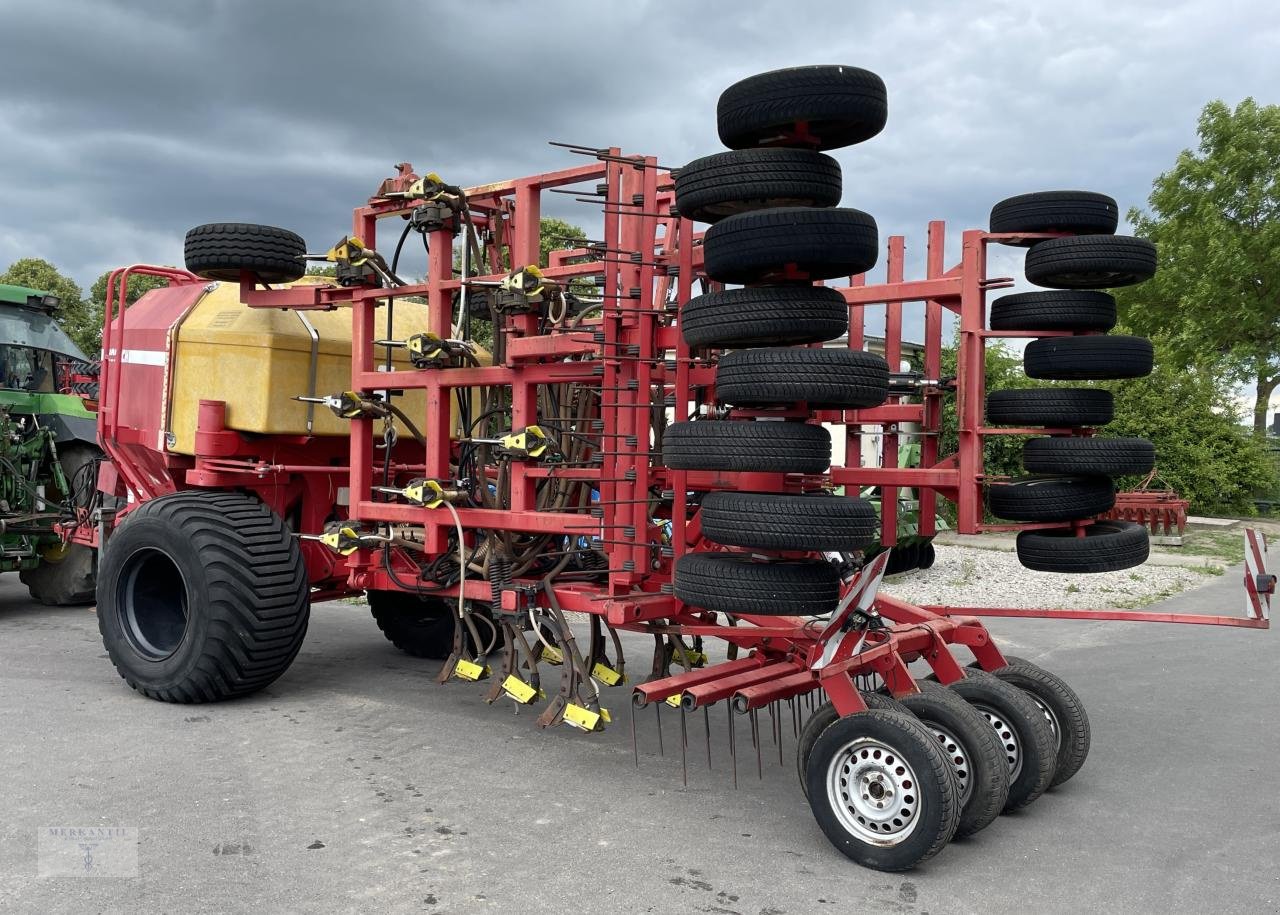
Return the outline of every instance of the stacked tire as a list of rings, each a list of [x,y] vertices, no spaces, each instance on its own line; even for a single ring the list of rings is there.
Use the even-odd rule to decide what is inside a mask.
[[[1073,233],[1050,239],[1007,238],[1007,244],[1029,245],[1024,265],[1027,279],[1045,290],[1001,296],[992,303],[989,322],[993,331],[1057,331],[1071,334],[1033,339],[1024,352],[1024,371],[1029,378],[1071,382],[1145,377],[1153,370],[1153,348],[1146,338],[1110,333],[1117,321],[1115,299],[1103,290],[1147,281],[1156,271],[1156,247],[1144,239],[1115,235],[1119,208],[1111,197],[1086,191],[1052,191],[1020,195],[997,203],[991,212],[990,231],[1014,234]],[[1052,387],[995,391],[987,395],[987,421],[993,425],[1039,426],[1073,430],[1071,435],[1028,439],[1023,448],[1023,465],[1033,475],[988,488],[988,505],[993,515],[1006,520],[1028,522],[1078,522],[1108,511],[1115,503],[1115,476],[1147,473],[1155,465],[1154,445],[1139,438],[1097,438],[1077,433],[1110,423],[1113,412],[1112,392],[1095,387]],[[1022,531],[1016,540],[1020,563],[1033,570],[1068,573],[1115,571],[1139,565],[1148,558],[1149,543],[1145,527],[1131,522],[1101,521],[1086,527],[1080,536],[1075,526]]]
[[[839,207],[843,181],[839,163],[822,151],[861,142],[882,130],[888,113],[885,86],[876,74],[853,67],[815,66],[770,72],[745,79],[723,92],[718,105],[718,133],[729,150],[696,160],[676,173],[676,206],[684,217],[711,224],[704,237],[705,272],[711,281],[743,285],[694,297],[680,311],[680,329],[692,348],[720,351],[716,371],[716,397],[725,405],[755,411],[776,407],[855,409],[880,405],[888,396],[888,365],[881,357],[858,350],[810,348],[848,333],[848,307],[839,291],[812,283],[867,271],[876,263],[880,239],[874,218],[858,210]],[[676,597],[692,606],[734,614],[809,616],[832,612],[839,597],[838,568],[822,559],[760,558],[763,553],[861,550],[875,539],[879,518],[868,501],[821,493],[798,494],[718,491],[702,497],[700,515],[704,537],[733,551],[689,553],[677,561],[673,581]],[[781,418],[702,419],[672,424],[663,435],[663,462],[671,469],[822,474],[830,467],[831,435],[821,426]]]

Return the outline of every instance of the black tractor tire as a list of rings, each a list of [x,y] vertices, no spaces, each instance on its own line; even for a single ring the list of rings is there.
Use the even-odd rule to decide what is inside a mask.
[[[298,542],[282,519],[257,498],[237,492],[190,490],[156,498],[131,511],[110,538],[101,561],[98,585],[98,622],[109,657],[124,680],[139,693],[160,701],[190,703],[214,701],[247,695],[268,686],[286,671],[301,647],[309,620],[310,588]]]
[[[306,252],[305,241],[294,232],[273,226],[238,223],[214,223],[194,227],[186,233],[184,248],[184,257],[187,270],[207,279],[230,282],[239,282],[242,270],[250,270],[263,283],[283,283],[295,281],[304,275],[306,265],[302,257]]]
[[[1088,526],[1084,537],[1077,537],[1071,528],[1021,531],[1016,539],[1016,551],[1021,564],[1030,570],[1068,574],[1083,574],[1125,570],[1142,564],[1149,556],[1149,538],[1147,530],[1141,523],[1103,519]]]
[[[981,670],[967,668],[965,678],[948,685],[950,689],[977,709],[987,721],[999,741],[1009,768],[1009,792],[1003,808],[1005,812],[1021,809],[1040,797],[1052,782],[1056,763],[1056,749],[1053,733],[1048,721],[1032,698],[1017,688]]]
[[[918,569],[921,556],[921,543],[914,541],[904,543],[900,542],[891,548],[890,556],[885,568],[885,575],[893,575],[902,574]]]
[[[729,149],[743,149],[764,145],[775,145],[802,123],[817,149],[834,149],[862,142],[878,134],[887,123],[887,90],[882,79],[874,73],[857,67],[836,65],[817,65],[782,69],[748,77],[730,86],[720,95],[717,106],[717,126],[720,139]]]
[[[1111,479],[1105,476],[1076,476],[1070,477],[1029,478],[991,485],[987,489],[988,505],[992,514],[1001,519],[1013,521],[1065,521],[1089,518],[1109,511],[1115,504],[1115,488]]]
[[[804,723],[799,736],[796,749],[797,770],[802,790],[807,798],[808,784],[805,776],[809,756],[815,743],[822,732],[841,717],[829,700],[823,702]],[[862,699],[869,710],[895,711],[906,714],[910,714],[898,700],[879,692],[861,692]]]
[[[664,430],[662,446],[663,462],[667,468],[690,470],[718,470],[747,472],[822,473],[831,465],[831,435],[824,427],[803,423],[768,421],[716,421],[677,422]]]
[[[807,402],[811,408],[854,409],[880,406],[888,398],[889,368],[884,358],[872,353],[851,349],[770,348],[744,350],[726,354],[720,359],[716,374],[716,394],[722,402],[743,406],[756,406]]]
[[[709,293],[693,298],[680,310],[680,327],[685,340],[691,347],[742,348],[761,345],[774,346],[824,342],[841,336],[848,331],[849,307],[838,289],[828,286],[766,286],[732,289]]]
[[[954,692],[931,680],[918,683],[921,692],[901,697],[898,702],[919,719],[937,739],[957,777],[962,816],[955,835],[962,837],[975,834],[998,818],[1006,803],[1010,787],[1010,770],[1004,749],[995,731],[981,713]]]
[[[1031,473],[1118,476],[1147,474],[1155,465],[1156,456],[1154,444],[1147,440],[1137,438],[1053,437],[1027,439],[1023,447],[1023,464]]]
[[[1037,242],[1029,249],[1024,262],[1024,271],[1028,282],[1044,287],[1063,289],[1107,289],[1138,284],[1153,277],[1157,268],[1157,252],[1154,244],[1145,239],[1126,236],[1099,235],[1057,238]]]
[[[1107,195],[1086,191],[1066,190],[1028,193],[1008,198],[997,203],[991,210],[989,226],[992,233],[1035,233],[1068,232],[1078,235],[1113,234],[1118,226],[1119,214],[1117,202]],[[1017,244],[1032,244],[1028,241]]]
[[[1039,338],[1030,342],[1025,349],[1023,358],[1025,374],[1031,378],[1061,380],[1101,380],[1145,377],[1151,373],[1154,362],[1154,351],[1151,341],[1147,338],[1123,335],[1092,335],[1084,336]]]
[[[879,525],[878,515],[871,503],[859,498],[823,494],[797,495],[718,491],[703,496],[701,507],[701,532],[714,542],[726,545],[770,550],[837,551],[851,552],[861,549],[875,538]]]
[[[896,711],[870,710],[840,718],[822,731],[809,753],[805,776],[809,803],[817,823],[836,849],[862,866],[889,872],[907,871],[938,853],[956,833],[961,809],[954,770],[933,735],[914,717]],[[869,793],[858,799],[859,789],[876,778],[886,809],[877,810]],[[904,834],[900,831],[914,819],[914,828]],[[883,822],[884,832],[876,836],[870,829],[873,822],[878,833]],[[877,821],[877,814],[895,819]]]
[[[861,211],[848,208],[813,209],[802,207],[785,207],[744,213],[726,218],[707,229],[703,241],[706,275],[715,281],[737,284],[762,282],[774,278],[793,280],[823,280],[863,273],[875,266],[879,251],[878,229],[874,218]]]
[[[18,576],[34,600],[46,606],[63,606],[86,605],[94,603],[96,592],[97,552],[91,548],[73,542],[45,551],[37,567],[20,571]],[[75,441],[57,446],[60,466],[69,487],[74,488],[81,474],[89,474],[85,467],[100,460],[104,456],[97,447],[86,442]],[[90,489],[87,493],[68,492],[61,495],[63,501],[75,504],[77,497],[88,498],[96,488],[96,477],[82,482]]]
[[[1048,720],[1054,732],[1057,751],[1055,774],[1049,787],[1061,785],[1077,773],[1087,758],[1091,744],[1091,726],[1083,704],[1073,689],[1058,676],[1026,660],[1013,656],[1005,656],[1006,666],[990,672],[995,676],[1021,689],[1032,697]]]
[[[834,565],[823,560],[798,560],[755,562],[746,554],[714,553],[689,553],[677,559],[673,575],[674,593],[679,600],[694,607],[738,615],[781,616],[815,616],[833,612],[839,599],[840,583],[839,571]]]
[[[936,551],[934,545],[931,541],[920,542],[918,546],[917,568],[921,570],[926,570],[932,567],[936,559]]]
[[[992,330],[1024,331],[1107,331],[1115,326],[1117,319],[1116,299],[1108,293],[1090,290],[1045,290],[1001,296],[992,302],[990,312],[990,326]]]
[[[695,160],[679,170],[675,179],[676,206],[681,216],[700,222],[713,223],[737,213],[786,206],[833,207],[839,204],[842,193],[842,177],[839,163],[831,157],[812,150],[776,149],[746,149],[712,155]]]
[[[1114,397],[1110,390],[1087,388],[1053,388],[1004,390],[991,392],[987,396],[986,411],[987,421],[993,425],[1037,426],[1066,428],[1097,427],[1111,422],[1114,416]]]
[[[395,647],[414,657],[443,660],[452,652],[457,601],[436,597],[423,598],[405,591],[381,591],[371,590],[366,593],[371,614],[379,629]]]

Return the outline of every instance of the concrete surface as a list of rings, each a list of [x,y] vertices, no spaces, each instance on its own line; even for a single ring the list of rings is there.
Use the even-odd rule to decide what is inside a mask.
[[[1277,637],[1269,632],[1142,624],[994,620],[1008,650],[1038,661],[1073,682],[1092,714],[1094,753],[1074,780],[909,874],[887,875],[858,868],[834,852],[813,823],[795,778],[789,731],[780,767],[771,744],[759,782],[747,730],[737,728],[740,790],[730,788],[722,707],[713,718],[715,773],[707,773],[701,719],[690,719],[689,788],[681,789],[677,716],[664,715],[666,757],[658,757],[652,715],[640,718],[641,768],[635,771],[626,714],[605,735],[537,731],[531,713],[483,704],[476,684],[434,685],[435,664],[403,657],[384,642],[362,607],[336,603],[316,607],[308,641],[292,670],[266,692],[247,700],[215,706],[171,706],[131,694],[106,661],[91,611],[33,607],[10,575],[0,591],[0,912],[636,912],[781,913],[1272,912],[1280,908],[1280,795],[1277,791]],[[138,876],[37,876],[37,830],[60,826],[132,826],[139,830]],[[1161,605],[1165,609],[1236,613],[1240,600],[1234,572]],[[643,643],[632,639],[634,668],[644,668]]]

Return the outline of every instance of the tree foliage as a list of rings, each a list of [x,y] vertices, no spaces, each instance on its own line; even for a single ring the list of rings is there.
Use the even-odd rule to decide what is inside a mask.
[[[56,295],[60,300],[57,319],[72,339],[90,357],[97,352],[98,345],[94,336],[91,331],[94,322],[90,304],[84,299],[81,287],[70,278],[65,276],[50,262],[37,258],[22,258],[12,263],[0,277],[0,283],[24,286]]]
[[[1252,420],[1255,434],[1265,435],[1267,405],[1280,380],[1280,105],[1261,106],[1249,97],[1232,109],[1220,100],[1208,103],[1198,118],[1199,149],[1182,151],[1173,168],[1156,178],[1149,199],[1150,211],[1130,210],[1129,217],[1138,234],[1157,243],[1160,267],[1153,280],[1118,292],[1122,319],[1138,333],[1163,335],[1165,357],[1181,368],[1197,367],[1258,385]]]

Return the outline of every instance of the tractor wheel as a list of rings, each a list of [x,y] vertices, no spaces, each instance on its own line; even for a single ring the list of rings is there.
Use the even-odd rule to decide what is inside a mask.
[[[1110,478],[1103,476],[1079,476],[1070,477],[1027,478],[989,486],[987,492],[988,505],[992,514],[999,518],[1014,521],[1065,521],[1089,518],[1108,511],[1115,505],[1115,487]]]
[[[920,720],[937,739],[956,774],[961,810],[957,836],[970,836],[986,827],[998,817],[1006,803],[1010,786],[1010,769],[1002,746],[995,731],[981,713],[959,696],[934,681],[919,682],[920,692],[902,697],[898,701]]]
[[[992,208],[989,225],[991,233],[1031,233],[1070,232],[1078,235],[1115,233],[1119,218],[1118,205],[1113,198],[1100,193],[1067,190],[1029,193],[1015,196],[1001,201]],[[1029,241],[1019,244],[1033,244]]]
[[[840,576],[836,566],[823,560],[783,560],[757,563],[746,553],[689,553],[676,560],[673,578],[674,596],[686,604],[703,609],[741,615],[779,616],[818,616],[834,611],[839,600]]]
[[[721,356],[716,372],[716,395],[723,402],[739,405],[769,405],[807,402],[811,408],[854,409],[883,405],[888,396],[889,370],[887,362],[881,357],[872,353],[846,349],[813,349],[801,348],[749,349]]]
[[[1007,665],[991,672],[997,677],[1028,693],[1049,722],[1054,733],[1057,756],[1055,772],[1050,788],[1064,783],[1077,773],[1086,760],[1091,744],[1091,728],[1087,714],[1079,697],[1061,678],[1026,660],[1012,656],[1006,656]]]
[[[1073,331],[1108,331],[1116,325],[1117,311],[1114,297],[1107,293],[1090,290],[1044,290],[1001,296],[992,302],[990,312],[990,326],[992,330]]]
[[[1099,235],[1049,239],[1035,243],[1026,254],[1024,270],[1028,282],[1044,287],[1064,289],[1101,289],[1135,285],[1151,278],[1157,270],[1157,254],[1155,246],[1145,239],[1112,235]]]
[[[707,230],[703,242],[706,274],[713,280],[737,284],[761,282],[780,277],[797,280],[823,280],[863,273],[876,265],[879,249],[878,230],[874,218],[860,210],[845,208],[814,209],[801,207],[785,207],[738,214],[722,220]]]
[[[214,223],[194,227],[186,233],[184,248],[185,263],[188,270],[204,278],[229,282],[239,282],[242,270],[251,270],[263,283],[283,283],[297,280],[304,275],[306,246],[301,236],[288,230],[271,226],[239,223]]]
[[[936,558],[936,551],[932,541],[927,541],[919,544],[919,548],[917,562],[917,568],[921,570],[926,570],[932,567]]]
[[[368,591],[367,595],[370,611],[380,630],[395,647],[415,657],[439,660],[447,658],[452,652],[457,602],[435,597],[422,598],[404,591]]]
[[[821,732],[811,750],[806,767],[807,796],[817,823],[837,850],[859,864],[882,871],[905,871],[936,854],[949,842],[959,825],[960,809],[955,773],[933,735],[916,719],[899,711],[870,710],[838,719]]]
[[[1110,390],[1086,388],[1042,388],[995,391],[987,395],[986,413],[988,422],[994,425],[1019,425],[1057,427],[1097,427],[1111,422],[1114,415],[1114,398]]]
[[[1128,437],[1106,438],[1078,437],[1041,437],[1027,440],[1023,447],[1023,465],[1029,472],[1038,473],[1120,476],[1147,474],[1155,465],[1156,456],[1154,444],[1146,439]]]
[[[184,491],[148,501],[129,514],[108,542],[101,562],[98,586],[98,620],[105,647],[116,669],[131,687],[150,698],[171,702],[207,702],[247,695],[267,686],[284,673],[302,646],[309,618],[309,584],[298,543],[284,522],[256,497],[222,491]]]
[[[721,94],[717,106],[717,125],[720,139],[729,149],[743,149],[778,142],[801,127],[817,149],[834,149],[862,142],[878,134],[887,122],[887,91],[883,80],[875,73],[852,66],[820,65],[783,69],[751,76],[732,85]]]
[[[829,700],[825,701],[816,709],[803,726],[797,743],[797,770],[802,790],[808,797],[808,785],[806,777],[806,767],[813,747],[822,732],[841,717]],[[868,709],[872,710],[893,711],[910,714],[898,700],[879,692],[861,692],[862,697]]]
[[[1042,338],[1030,341],[1024,352],[1024,368],[1028,377],[1039,379],[1072,380],[1100,380],[1144,377],[1150,374],[1153,368],[1154,354],[1152,343],[1148,338],[1123,335],[1093,335],[1083,336]]]
[[[1149,537],[1145,526],[1136,522],[1102,520],[1085,527],[1085,536],[1078,538],[1072,528],[1032,530],[1019,532],[1016,542],[1016,551],[1021,564],[1030,570],[1060,573],[1093,573],[1124,570],[1141,565],[1149,557]]]
[[[965,678],[948,685],[950,689],[981,713],[999,740],[1009,771],[1009,793],[1004,806],[1005,812],[1020,809],[1035,801],[1050,785],[1054,775],[1056,751],[1053,733],[1046,718],[1031,697],[1015,687],[980,670],[968,669]]]
[[[90,605],[95,601],[97,558],[95,550],[82,545],[69,543],[46,551],[37,567],[21,571],[19,575],[21,582],[26,585],[32,598],[46,606]],[[76,482],[82,473],[90,473],[82,469],[102,458],[102,453],[94,446],[84,442],[72,442],[59,447],[59,460],[63,474],[73,491],[66,494],[67,501],[74,502],[78,494],[74,491]],[[96,478],[85,484],[96,489]]]
[[[725,290],[709,293],[693,298],[680,310],[680,324],[683,337],[691,347],[739,348],[764,345],[775,346],[824,342],[841,336],[848,331],[849,309],[838,289],[822,286],[765,286]]]
[[[663,463],[671,469],[811,473],[822,473],[831,465],[831,434],[821,426],[803,423],[763,421],[716,421],[677,422],[664,430],[662,448]]]
[[[787,206],[832,207],[838,205],[842,192],[841,168],[836,160],[821,153],[809,150],[775,148],[771,149],[747,149],[716,154],[695,160],[679,170],[675,180],[676,207],[683,217],[712,224],[735,213]]]
[[[865,546],[875,537],[879,524],[878,515],[871,503],[859,498],[822,494],[798,495],[719,491],[703,496],[700,515],[703,534],[712,541],[726,545],[771,550],[826,550],[852,552]]]

